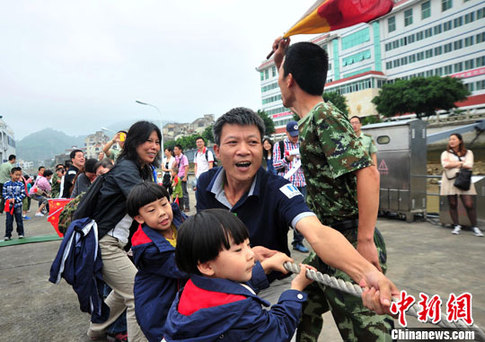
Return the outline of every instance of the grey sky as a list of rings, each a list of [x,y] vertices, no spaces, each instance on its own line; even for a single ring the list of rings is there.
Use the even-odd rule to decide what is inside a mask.
[[[293,25],[312,4],[314,0],[253,0],[109,1],[102,0],[90,1],[36,1],[19,0],[2,2],[0,6],[0,25],[2,33],[0,37],[0,114],[14,131],[17,140],[33,132],[49,127],[74,135],[87,134],[117,121],[142,118],[160,119],[155,109],[134,103],[136,99],[151,103],[159,107],[165,120],[188,122],[206,113],[214,113],[217,117],[232,107],[244,105],[254,109],[260,108],[259,74],[253,69],[260,64],[270,50],[273,39]]]

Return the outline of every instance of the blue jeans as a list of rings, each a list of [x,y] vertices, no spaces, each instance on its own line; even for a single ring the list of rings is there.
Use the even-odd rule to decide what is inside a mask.
[[[293,240],[292,245],[294,246],[298,244],[302,244],[302,243],[304,239],[303,235],[296,230],[296,227],[293,232]],[[306,190],[306,186],[304,187],[297,187],[298,189],[302,194],[305,199],[306,199],[307,192]]]
[[[22,213],[22,206],[21,206],[14,208],[14,213],[12,216],[8,211],[6,214],[6,232],[5,237],[11,238],[12,233],[13,229],[13,222],[14,216],[17,223],[17,232],[19,236],[24,235],[24,231]]]

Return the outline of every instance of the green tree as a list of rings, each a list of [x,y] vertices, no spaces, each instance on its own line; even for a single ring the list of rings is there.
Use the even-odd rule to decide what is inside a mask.
[[[325,102],[329,101],[335,106],[344,114],[347,116],[349,114],[345,96],[342,95],[336,92],[324,92],[322,97]]]
[[[263,120],[265,125],[265,135],[270,135],[274,133],[275,131],[275,129],[273,121],[269,116],[264,110],[258,110],[257,113]]]
[[[207,145],[210,142],[214,143],[213,129],[213,125],[211,125],[207,127],[206,128],[202,134],[202,136],[205,140]]]
[[[379,113],[384,116],[389,117],[399,114],[416,113],[418,118],[434,115],[438,109],[449,110],[456,107],[454,103],[465,100],[470,93],[461,80],[457,78],[433,76],[428,78],[421,77],[413,78],[409,80],[398,80],[391,84],[385,84],[382,89],[379,95],[375,97],[372,101],[376,106]]]

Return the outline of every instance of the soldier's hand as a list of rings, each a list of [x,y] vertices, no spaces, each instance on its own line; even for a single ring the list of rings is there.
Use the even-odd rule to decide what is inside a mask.
[[[395,285],[386,277],[380,272],[376,270],[364,274],[364,277],[359,284],[363,288],[362,299],[364,305],[378,314],[390,314],[391,297],[399,297],[399,291]]]
[[[379,262],[378,253],[377,249],[373,240],[369,240],[371,241],[358,241],[357,246],[357,250],[361,255],[381,272],[382,272],[382,269]]]

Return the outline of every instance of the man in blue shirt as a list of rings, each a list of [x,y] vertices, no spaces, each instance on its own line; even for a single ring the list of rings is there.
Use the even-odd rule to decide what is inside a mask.
[[[296,187],[281,177],[267,173],[261,168],[262,154],[262,138],[264,134],[264,123],[260,117],[248,108],[234,108],[219,118],[214,125],[215,153],[222,166],[211,170],[201,175],[198,181],[196,197],[198,211],[210,208],[225,208],[235,213],[248,227],[251,243],[257,258],[260,260],[272,253],[269,249],[281,251],[289,255],[287,236],[288,226],[298,229],[308,241],[318,256],[328,264],[347,273],[357,282],[369,288],[363,295],[364,304],[378,313],[389,312],[391,293],[398,293],[395,285],[358,253],[341,233],[321,223],[306,205],[303,197]],[[271,273],[268,277],[270,281],[281,277],[281,275]],[[375,296],[375,290],[380,290],[380,295]],[[272,299],[279,294],[271,293]],[[272,283],[271,287],[275,291]]]

